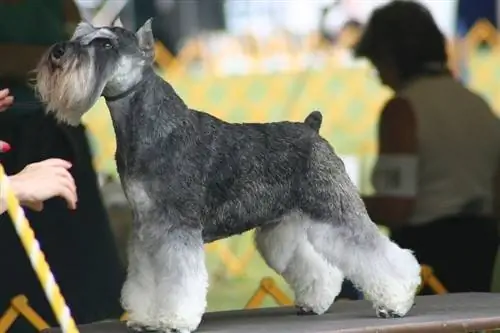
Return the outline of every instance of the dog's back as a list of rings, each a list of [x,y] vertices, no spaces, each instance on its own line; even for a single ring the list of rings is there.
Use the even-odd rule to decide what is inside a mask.
[[[193,110],[198,128],[204,128],[196,134],[200,136],[193,157],[197,159],[201,157],[205,177],[202,220],[204,240],[208,242],[242,232],[280,218],[283,213],[296,210],[306,211],[310,201],[301,194],[309,195],[308,185],[324,179],[335,177],[340,167],[336,167],[337,160],[327,141],[318,134],[323,116],[319,111],[312,112],[304,122],[240,123],[228,123],[204,112]],[[227,230],[227,223],[239,220],[237,228]],[[323,159],[328,160],[327,167],[322,167]],[[252,207],[244,209],[240,207]]]

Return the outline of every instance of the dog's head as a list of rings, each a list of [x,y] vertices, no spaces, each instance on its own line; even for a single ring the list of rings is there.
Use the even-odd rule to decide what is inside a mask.
[[[152,22],[150,18],[136,33],[117,27],[95,27],[89,23],[83,22],[79,24],[70,40],[52,45],[43,56],[36,69],[36,88],[41,100],[46,105],[47,111],[54,112],[59,120],[72,125],[78,125],[81,118],[96,102],[100,96],[113,97],[121,95],[134,88],[142,79],[144,69],[152,65],[154,58],[154,39],[152,31]]]

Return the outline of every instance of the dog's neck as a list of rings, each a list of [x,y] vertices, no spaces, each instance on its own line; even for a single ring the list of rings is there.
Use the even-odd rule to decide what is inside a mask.
[[[105,88],[102,94],[102,96],[108,104],[114,102],[118,102],[122,100],[126,100],[130,97],[136,93],[141,92],[141,90],[145,90],[144,87],[148,82],[152,80],[155,75],[153,68],[149,67],[143,70],[138,81],[129,85],[128,87],[123,90],[118,91],[113,93],[110,92],[111,89]]]
[[[143,113],[142,110],[149,110],[145,115],[157,116],[152,113],[159,103],[166,104],[164,103],[170,101],[176,106],[181,105],[185,107],[184,103],[176,93],[172,87],[166,82],[154,71],[153,67],[149,67],[144,70],[140,81],[132,85],[126,90],[116,95],[104,97],[114,122],[120,123],[122,118],[131,112],[138,113]]]
[[[141,80],[135,83],[128,88],[122,92],[115,95],[111,95],[103,94],[103,96],[107,102],[111,102],[120,100],[126,97],[134,92],[139,89],[139,87],[143,84],[143,80],[141,78]]]
[[[175,128],[183,125],[190,116],[190,112],[186,105],[173,89],[173,87],[156,74],[152,67],[145,70],[141,81],[135,85],[132,89],[119,98],[107,98],[106,103],[110,112],[117,141],[117,149],[123,151],[132,149],[129,144],[132,140],[131,136],[135,135],[140,136],[142,141],[153,141],[166,136]],[[154,129],[149,128],[153,123]],[[160,131],[155,129],[162,127]]]

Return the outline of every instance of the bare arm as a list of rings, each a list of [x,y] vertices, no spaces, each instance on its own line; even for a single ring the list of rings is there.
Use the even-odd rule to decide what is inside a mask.
[[[378,138],[379,148],[378,155],[380,160],[380,156],[398,156],[405,155],[409,156],[417,154],[417,147],[416,124],[414,113],[409,103],[403,99],[396,98],[388,102],[381,114],[379,128]],[[371,219],[378,224],[384,225],[391,228],[401,226],[401,224],[407,222],[413,210],[414,204],[414,197],[401,197],[377,193],[377,196],[364,197],[363,199]]]
[[[497,169],[494,180],[493,187],[493,213],[495,218],[499,221],[500,221],[500,163],[497,167]]]

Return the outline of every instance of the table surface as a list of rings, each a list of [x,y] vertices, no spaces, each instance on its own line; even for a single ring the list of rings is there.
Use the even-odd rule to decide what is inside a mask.
[[[328,312],[320,316],[297,316],[294,308],[286,307],[216,312],[206,314],[197,332],[228,333],[324,333],[342,332],[347,333],[362,333],[429,332],[465,332],[495,328],[500,328],[500,294],[488,293],[464,293],[443,295],[421,296],[417,297],[415,306],[406,317],[395,319],[385,319],[377,318],[374,310],[368,301],[340,301],[335,303]],[[81,333],[124,333],[129,332],[124,324],[117,321],[108,321],[79,326]],[[58,329],[51,329],[43,332],[48,333],[62,332]]]

